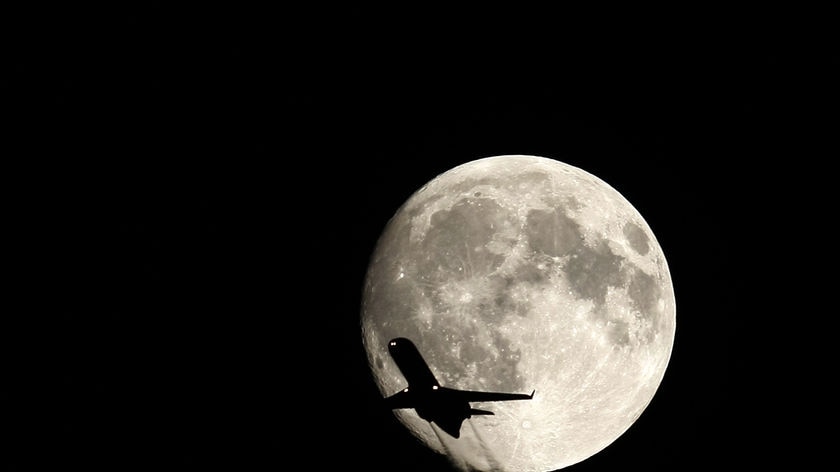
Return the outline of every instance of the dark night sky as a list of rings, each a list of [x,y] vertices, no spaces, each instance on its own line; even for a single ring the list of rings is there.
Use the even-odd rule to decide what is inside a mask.
[[[294,28],[294,17],[267,28],[214,22],[182,36],[179,21],[155,28],[129,14],[105,33],[48,39],[32,33],[6,61],[1,91],[15,119],[9,133],[24,146],[14,147],[12,212],[21,217],[19,251],[26,263],[17,280],[31,302],[10,328],[11,453],[2,457],[3,470],[35,470],[49,463],[95,470],[276,470],[302,459],[320,470],[441,470],[447,462],[423,448],[377,402],[380,396],[367,370],[357,324],[361,287],[368,258],[380,232],[401,203],[428,180],[462,162],[498,154],[533,154],[558,159],[595,174],[620,191],[644,215],[665,250],[676,289],[678,328],[669,370],[654,400],[636,424],[607,449],[568,471],[613,470],[618,466],[660,471],[693,466],[800,465],[820,444],[799,429],[799,400],[814,377],[799,364],[816,317],[791,294],[802,294],[790,260],[820,260],[832,241],[802,221],[816,221],[808,213],[832,154],[813,143],[836,128],[838,55],[773,36],[716,42],[695,35],[636,37],[577,36],[540,28],[518,35],[492,27],[442,40],[438,33],[394,23],[381,31],[316,23],[325,29]]]

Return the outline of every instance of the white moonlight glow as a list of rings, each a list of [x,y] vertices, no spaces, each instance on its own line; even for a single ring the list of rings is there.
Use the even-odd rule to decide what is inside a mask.
[[[496,413],[465,420],[457,440],[419,417],[413,410],[394,410],[398,418],[415,436],[435,451],[449,456],[455,465],[466,470],[548,471],[570,466],[598,453],[626,431],[649,404],[663,378],[671,353],[676,326],[674,293],[666,260],[653,233],[638,211],[612,187],[584,170],[550,159],[533,156],[496,156],[469,162],[439,175],[413,194],[388,222],[371,257],[364,288],[361,318],[364,343],[373,374],[384,397],[403,389],[407,384],[387,350],[388,341],[401,336],[413,340],[441,384],[453,388],[510,392],[537,392],[532,400],[472,405]]]

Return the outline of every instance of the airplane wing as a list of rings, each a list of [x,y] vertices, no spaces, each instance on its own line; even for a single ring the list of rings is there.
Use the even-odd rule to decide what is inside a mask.
[[[530,394],[511,393],[476,391],[462,390],[452,389],[444,387],[439,387],[447,392],[445,393],[452,398],[456,398],[461,401],[470,402],[487,402],[498,401],[521,400],[528,400],[533,398],[535,391]]]

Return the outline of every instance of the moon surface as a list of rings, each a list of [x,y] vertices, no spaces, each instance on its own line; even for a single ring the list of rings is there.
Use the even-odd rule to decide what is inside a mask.
[[[383,396],[392,395],[407,384],[387,350],[387,341],[398,336],[413,340],[441,384],[452,388],[524,393],[537,390],[532,401],[476,403],[472,407],[493,410],[494,416],[477,416],[465,421],[457,440],[410,410],[393,410],[400,422],[428,447],[449,457],[455,466],[464,470],[546,471],[560,469],[585,460],[608,446],[630,427],[650,403],[664,375],[671,355],[676,325],[676,309],[671,276],[662,249],[647,223],[633,206],[611,186],[586,171],[549,158],[520,155],[487,157],[462,164],[432,179],[405,202],[386,225],[371,256],[363,290],[361,320],[362,335],[371,370]]]

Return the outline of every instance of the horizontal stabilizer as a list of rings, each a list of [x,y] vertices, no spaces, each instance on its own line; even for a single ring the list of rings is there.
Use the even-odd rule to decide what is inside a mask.
[[[470,414],[473,415],[494,415],[493,411],[482,410],[471,408],[470,410]]]

